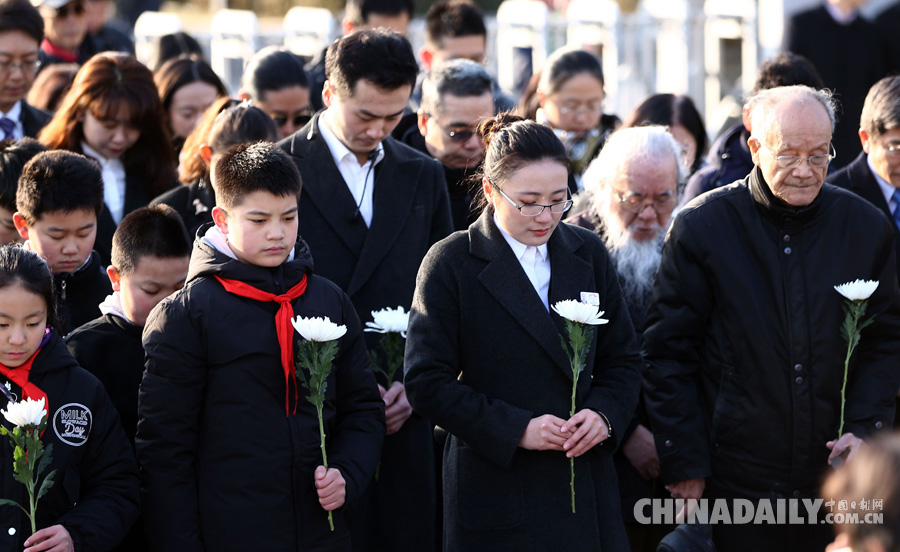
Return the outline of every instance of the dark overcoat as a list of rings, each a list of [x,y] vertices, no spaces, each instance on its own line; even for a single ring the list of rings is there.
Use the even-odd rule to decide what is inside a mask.
[[[612,455],[617,442],[617,432],[627,428],[638,399],[640,359],[633,330],[612,263],[599,237],[585,229],[559,224],[548,241],[551,270],[549,302],[580,298],[581,292],[596,292],[608,324],[598,326],[577,389],[577,410],[589,407],[607,416],[613,429],[611,438],[575,460],[576,514],[571,512],[568,459],[559,451],[528,451],[517,446],[531,419],[548,413],[568,420],[572,389],[572,372],[561,342],[565,322],[554,312],[547,311],[493,220],[492,210],[488,210],[465,232],[457,232],[431,249],[419,273],[409,328],[406,355],[406,385],[413,409],[451,433],[444,450],[444,552],[511,551],[568,551],[627,550]]]
[[[52,119],[52,113],[30,105],[23,99],[21,103],[20,121],[23,128],[23,132],[26,137],[36,138],[41,129]]]
[[[373,320],[370,312],[387,307],[410,307],[418,268],[429,247],[452,232],[448,195],[442,166],[436,161],[389,137],[384,140],[385,157],[374,169],[373,219],[368,229],[358,212],[357,206],[318,127],[321,112],[309,124],[278,144],[293,157],[301,173],[303,185],[299,215],[299,234],[309,246],[316,263],[317,273],[331,280],[348,294],[362,322]],[[434,516],[432,426],[414,414],[397,433],[386,437],[378,481],[372,484],[352,516],[356,551],[411,550],[427,552],[433,544],[432,524],[427,520]],[[375,350],[381,334],[369,332],[365,334],[368,350]],[[405,522],[410,519],[422,520],[412,524]],[[403,378],[399,371],[396,380]]]

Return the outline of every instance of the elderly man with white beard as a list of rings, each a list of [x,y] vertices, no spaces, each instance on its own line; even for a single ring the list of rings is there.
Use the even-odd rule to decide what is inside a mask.
[[[624,129],[614,132],[582,177],[590,202],[590,208],[572,217],[568,222],[593,230],[602,237],[616,266],[619,283],[638,336],[642,335],[644,314],[650,299],[650,293],[660,260],[663,240],[677,202],[677,185],[685,176],[680,147],[664,126],[648,126]],[[660,472],[653,436],[649,430],[642,402],[622,439],[623,445],[614,457],[619,483],[623,517],[632,550],[656,550],[656,544],[672,527],[637,525],[633,512],[635,503],[640,499],[653,497],[653,482]]]

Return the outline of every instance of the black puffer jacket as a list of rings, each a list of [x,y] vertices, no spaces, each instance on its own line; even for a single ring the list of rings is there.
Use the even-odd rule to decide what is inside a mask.
[[[294,259],[273,269],[243,263],[228,257],[203,240],[196,239],[186,286],[154,308],[145,326],[143,341],[148,360],[140,391],[140,416],[136,444],[143,472],[144,516],[152,551],[241,551],[262,549],[276,551],[351,550],[343,508],[334,512],[335,532],[329,531],[326,512],[319,505],[314,484],[314,469],[322,463],[316,412],[301,387],[299,397],[291,391],[291,406],[296,398],[297,414],[285,415],[285,382],[275,324],[277,304],[230,295],[213,276],[239,280],[269,293],[282,294],[308,275],[307,291],[292,303],[295,316],[328,316],[334,323],[347,325],[328,383],[324,413],[329,466],[338,468],[346,480],[347,504],[352,504],[372,477],[377,466],[385,431],[384,408],[369,363],[359,320],[349,299],[335,284],[312,274],[313,263],[305,242],[297,243]]]
[[[54,330],[33,363],[29,379],[48,395],[48,426],[42,438],[46,446],[52,443],[52,462],[45,474],[55,469],[54,484],[38,504],[37,529],[62,524],[72,537],[76,551],[108,551],[120,542],[139,514],[139,478],[133,451],[120,425],[118,415],[101,383],[77,364]],[[30,522],[22,511],[12,506],[1,506],[0,511],[0,550],[23,550],[25,540],[30,534]],[[24,486],[13,479],[12,452],[8,437],[0,437],[0,496],[27,505],[28,499]],[[22,399],[21,388],[10,382],[9,392],[17,401]],[[0,393],[0,408],[7,410],[8,398]],[[7,383],[6,378],[0,374],[0,386]],[[4,426],[12,427],[4,418],[0,418]]]
[[[832,286],[859,279],[879,280],[880,284],[869,302],[867,314],[876,318],[864,331],[850,368],[844,431],[862,437],[891,427],[900,377],[900,296],[896,282],[893,235],[889,220],[872,205],[853,194],[825,184],[815,201],[803,208],[788,208],[773,196],[757,167],[744,181],[718,189],[691,202],[676,217],[665,244],[644,333],[645,397],[666,483],[713,476],[719,489],[751,498],[814,495],[827,464],[826,442],[837,437],[846,342],[840,337],[843,299]]]

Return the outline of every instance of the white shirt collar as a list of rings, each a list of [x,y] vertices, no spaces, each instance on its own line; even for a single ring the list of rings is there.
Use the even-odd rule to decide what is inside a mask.
[[[511,248],[516,258],[521,261],[526,251],[529,246],[518,241],[505,231],[499,223],[496,213],[494,213],[493,218],[495,224]],[[540,256],[542,261],[546,261],[548,258],[548,248],[546,243],[536,247],[537,251]]]
[[[329,111],[327,110],[317,119],[319,130],[329,149],[332,155],[336,165],[340,166],[341,162],[349,156],[352,162],[359,166],[358,160],[356,156],[337,136],[330,127],[329,116]],[[384,157],[384,151],[383,144],[379,143],[376,149],[377,153],[374,165],[376,165],[381,162]]]
[[[86,142],[82,141],[81,144],[82,150],[84,154],[98,161],[102,166],[113,165],[117,163],[121,166],[121,161],[116,158],[109,159],[105,157],[95,150],[89,146]]]
[[[836,6],[826,1],[824,5],[829,14],[835,22],[841,25],[848,25],[854,22],[857,18],[859,13],[858,10],[852,10],[846,13],[837,8]]]
[[[898,189],[892,185],[881,177],[876,171],[870,155],[867,155],[866,158],[869,169],[879,186],[890,209],[892,205],[894,191]],[[898,207],[895,202],[892,211]]]

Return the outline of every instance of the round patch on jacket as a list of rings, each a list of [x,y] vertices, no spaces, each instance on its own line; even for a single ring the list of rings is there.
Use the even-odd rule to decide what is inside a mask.
[[[89,436],[92,424],[92,412],[85,406],[78,403],[69,403],[59,408],[53,416],[53,429],[59,439],[65,443],[74,446],[81,446],[86,442]]]

